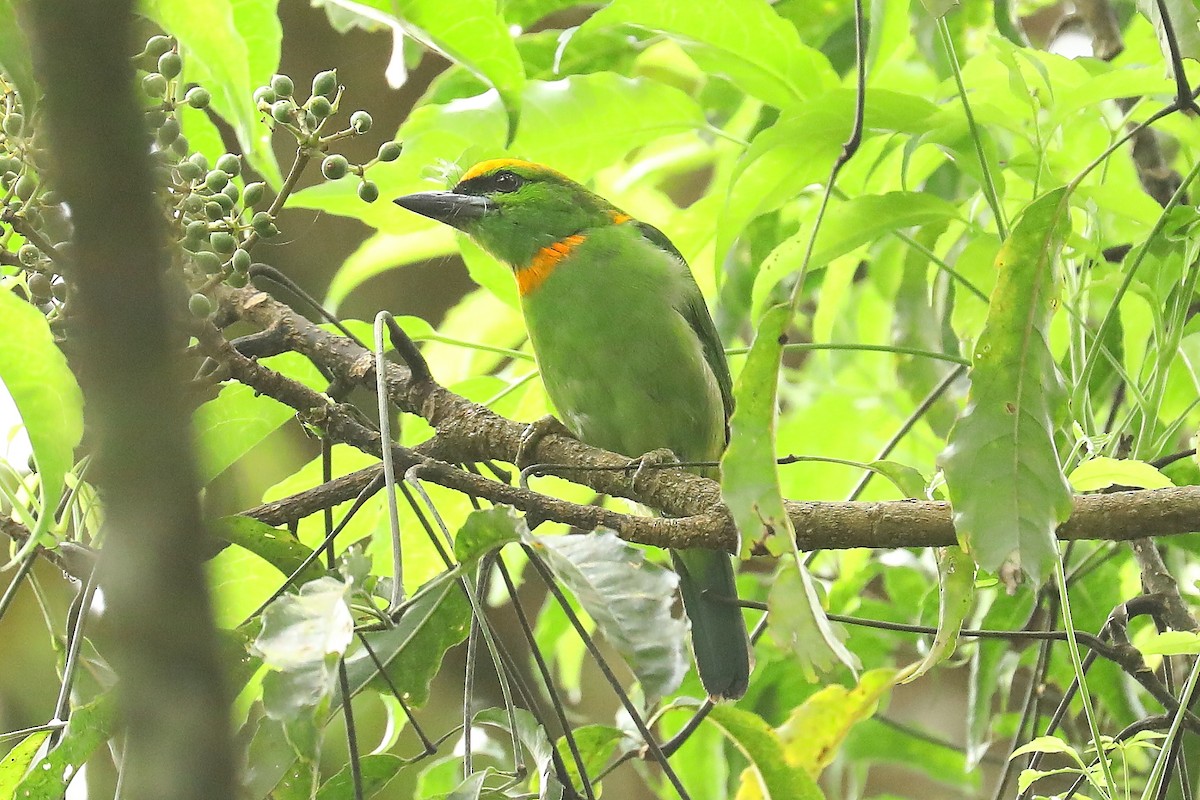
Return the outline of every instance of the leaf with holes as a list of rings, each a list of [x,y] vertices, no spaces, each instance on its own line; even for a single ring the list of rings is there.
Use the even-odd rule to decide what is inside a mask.
[[[1068,195],[1062,187],[1044,194],[1027,208],[997,256],[998,277],[986,323],[975,350],[969,375],[971,385],[966,408],[960,415],[940,457],[959,541],[982,569],[995,572],[1010,556],[1039,584],[1056,554],[1055,530],[1069,517],[1072,507],[1070,487],[1063,474],[1053,438],[1065,415],[1065,395],[1046,336],[1056,305],[1055,263],[1069,227]]]

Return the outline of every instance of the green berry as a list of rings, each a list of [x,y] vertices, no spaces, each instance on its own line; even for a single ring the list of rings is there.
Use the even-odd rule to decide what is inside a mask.
[[[199,318],[204,318],[213,312],[213,306],[212,302],[206,295],[199,293],[194,293],[189,299],[188,305],[190,313]]]
[[[235,236],[225,231],[215,231],[210,236],[209,241],[213,251],[222,254],[228,255],[234,252],[237,247],[237,240]]]
[[[236,272],[243,273],[247,272],[251,265],[251,257],[248,251],[238,248],[233,254],[230,262],[232,267]]]
[[[203,196],[195,193],[191,193],[186,196],[181,203],[181,208],[189,215],[195,216],[203,213],[205,208],[206,200]]]
[[[330,97],[336,92],[338,84],[336,70],[328,70],[317,73],[314,77],[312,84],[312,93],[313,97],[322,96]]]
[[[172,41],[168,36],[162,35],[154,35],[146,43],[144,50],[144,54],[151,58],[157,58],[172,48]]]
[[[204,175],[204,171],[196,164],[188,160],[183,160],[175,167],[181,180],[185,182],[190,182],[198,179]]]
[[[52,294],[54,298],[65,303],[68,295],[68,287],[66,281],[60,281],[52,284]]]
[[[377,184],[371,181],[363,181],[359,186],[357,192],[359,198],[365,202],[372,203],[378,199],[380,192]]]
[[[181,129],[179,121],[173,117],[168,117],[158,129],[156,133],[156,140],[158,144],[164,147],[171,145],[178,139],[181,133]]]
[[[206,175],[204,181],[206,187],[214,192],[220,191],[229,183],[230,177],[228,173],[218,168],[209,171]]]
[[[174,79],[181,73],[182,67],[182,62],[180,54],[171,50],[162,54],[158,60],[158,71],[168,79]]]
[[[43,273],[38,272],[30,275],[27,280],[27,285],[31,295],[35,298],[41,300],[49,300],[53,293],[53,289],[52,284],[48,276]]]
[[[304,110],[304,127],[308,130],[312,131],[317,129],[321,125],[321,120],[310,110]]]
[[[324,97],[319,95],[314,95],[306,104],[309,111],[319,120],[323,120],[329,117],[332,112],[332,107],[330,101]]]
[[[284,123],[290,122],[295,111],[295,105],[292,101],[284,99],[276,101],[271,107],[271,112],[272,116],[277,122]]]
[[[335,180],[345,176],[349,168],[349,164],[346,158],[339,154],[333,154],[326,157],[321,164],[321,171],[324,177],[330,180]]]
[[[171,145],[171,149],[176,155],[181,157],[187,155],[190,149],[190,144],[186,136],[179,135]]]
[[[187,91],[184,98],[187,103],[192,107],[198,109],[206,108],[211,103],[211,95],[209,91],[199,86],[194,86]]]
[[[203,172],[207,172],[209,168],[209,163],[206,157],[203,153],[198,152],[189,156],[189,161],[197,165]]]
[[[280,74],[276,74],[271,78],[270,86],[277,95],[281,97],[290,97],[294,91],[294,84],[291,78],[286,75]]]
[[[190,243],[200,243],[208,234],[209,230],[207,222],[202,220],[193,220],[186,225],[185,232],[185,240]]]
[[[168,119],[166,111],[160,108],[153,108],[145,111],[145,120],[150,129],[156,130]]]
[[[36,182],[31,175],[25,174],[18,179],[14,187],[14,192],[19,199],[23,200],[28,200],[33,194],[36,187]]]
[[[235,176],[239,174],[241,170],[241,164],[239,158],[235,154],[229,153],[225,153],[216,160],[216,169],[220,170],[230,176]]]
[[[245,206],[252,207],[258,204],[262,200],[265,193],[265,184],[262,182],[255,182],[246,185],[243,195],[243,202]]]
[[[241,288],[246,286],[249,282],[249,278],[247,274],[234,272],[227,277],[225,282],[230,286],[236,288]]]
[[[168,81],[166,77],[160,73],[156,72],[152,72],[142,79],[142,88],[145,94],[153,98],[160,98],[166,95],[168,85]]]
[[[402,147],[398,142],[391,141],[383,143],[380,147],[378,153],[378,160],[382,162],[390,162],[394,161],[401,155]]]
[[[211,201],[216,202],[222,209],[223,215],[227,215],[233,210],[235,203],[234,199],[223,189],[221,192],[216,193],[211,196]],[[226,188],[233,185],[229,183]]]
[[[207,201],[204,207],[205,215],[209,220],[216,221],[222,219],[225,215],[225,209],[220,203],[214,200]]]
[[[221,271],[222,265],[221,258],[215,253],[208,251],[203,251],[194,254],[194,262],[207,274],[215,274]]]
[[[269,86],[262,86],[255,90],[253,97],[256,104],[265,104],[269,105],[274,103],[277,99],[276,92]]]
[[[240,191],[235,183],[232,181],[221,190],[222,195],[230,199],[231,202],[236,203],[240,196]]]
[[[350,118],[350,126],[357,134],[364,134],[370,130],[373,120],[368,112],[360,110],[354,112]]]
[[[19,137],[23,133],[25,121],[24,116],[19,113],[13,112],[5,116],[3,122],[3,129],[5,134],[10,137]]]
[[[35,266],[40,258],[40,252],[36,246],[27,243],[21,246],[18,250],[18,258],[23,265],[30,267]]]
[[[264,238],[270,238],[278,233],[278,229],[275,225],[272,217],[268,212],[260,211],[254,214],[252,218],[251,225],[255,232]]]

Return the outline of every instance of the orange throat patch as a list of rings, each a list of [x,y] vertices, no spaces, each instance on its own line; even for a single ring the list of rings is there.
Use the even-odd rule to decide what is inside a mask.
[[[520,296],[525,296],[536,290],[549,276],[561,261],[586,240],[586,235],[574,234],[541,249],[534,255],[529,264],[519,269],[515,272]]]

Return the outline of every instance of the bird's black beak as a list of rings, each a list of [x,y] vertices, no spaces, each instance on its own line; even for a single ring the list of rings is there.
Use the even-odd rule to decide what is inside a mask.
[[[445,191],[431,191],[411,194],[397,198],[393,201],[401,207],[462,230],[469,223],[479,219],[486,213],[497,206],[488,198]]]

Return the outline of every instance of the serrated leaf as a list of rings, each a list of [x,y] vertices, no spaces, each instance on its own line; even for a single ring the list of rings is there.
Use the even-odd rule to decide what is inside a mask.
[[[784,108],[838,84],[837,76],[824,55],[803,43],[794,25],[778,15],[769,4],[755,0],[720,0],[699,4],[678,3],[671,0],[616,0],[591,16],[580,29],[584,32],[610,27],[633,28],[667,36],[680,45],[705,72],[726,77],[745,92],[777,107]]]
[[[1069,480],[1074,489],[1079,492],[1095,491],[1116,485],[1146,489],[1170,488],[1175,484],[1157,469],[1146,462],[1130,459],[1116,459],[1100,456],[1084,462],[1071,472]]]
[[[923,659],[902,671],[899,683],[908,683],[923,675],[935,666],[949,658],[955,650],[959,632],[973,605],[975,594],[975,564],[960,547],[937,548],[937,559],[939,578],[939,612],[937,630],[933,643]]]
[[[986,323],[975,350],[969,377],[971,384],[967,406],[958,419],[939,460],[943,468],[959,541],[982,569],[994,572],[1013,555],[1034,582],[1039,584],[1056,555],[1055,529],[1069,517],[1072,507],[1070,487],[1063,476],[1053,437],[1065,412],[1065,395],[1047,340],[1047,329],[1058,302],[1055,296],[1055,262],[1069,228],[1068,194],[1062,188],[1050,191],[1031,203],[1003,246],[997,259],[998,276]]]
[[[790,556],[782,559],[768,597],[768,625],[773,637],[780,646],[791,651],[806,679],[811,683],[842,664],[853,672],[861,667],[859,659],[844,646],[845,632],[830,622],[824,611],[813,580],[799,559]]]
[[[116,702],[111,694],[103,694],[88,703],[73,710],[59,743],[33,766],[17,786],[12,797],[35,798],[58,798],[63,796],[72,780],[93,754],[116,733]]]
[[[29,437],[40,480],[42,495],[37,535],[29,538],[17,558],[35,545],[52,522],[54,511],[63,495],[66,475],[74,463],[74,449],[81,441],[83,430],[83,396],[65,357],[55,344],[53,335],[43,314],[8,290],[0,289],[0,382],[12,397]]]
[[[793,710],[786,721],[776,729],[785,750],[785,756],[790,764],[802,768],[815,780],[838,754],[842,743],[853,727],[864,720],[871,718],[896,682],[897,672],[891,669],[876,669],[865,673],[853,689],[837,684],[829,685],[818,691]]]
[[[378,659],[386,668],[392,683],[411,707],[420,707],[428,700],[430,683],[436,675],[447,650],[465,639],[469,628],[471,608],[458,582],[447,578],[439,578],[423,589],[422,593],[414,599],[395,627],[389,630],[366,633],[365,638]],[[375,662],[362,647],[353,650],[345,659],[351,697],[378,678]],[[391,691],[381,680],[378,685],[381,691]]]
[[[813,779],[803,769],[790,765],[785,757],[783,744],[773,729],[760,716],[727,704],[719,704],[713,707],[705,721],[718,727],[750,762],[751,766],[742,774],[742,784],[754,783],[758,796],[766,800],[824,800],[824,795]]]
[[[571,592],[605,637],[624,658],[648,697],[663,697],[678,688],[687,669],[684,647],[686,636],[685,621],[671,615],[678,578],[675,573],[646,560],[643,551],[623,541],[610,531],[603,530],[592,534],[575,536],[534,536],[531,542],[543,555],[556,576]]]
[[[468,517],[456,535],[454,541],[454,558],[461,564],[471,564],[488,553],[498,549],[509,543],[520,541],[523,536],[528,534],[528,529],[522,517],[518,516],[512,508],[507,506],[497,506],[488,509],[473,511]]]
[[[778,377],[785,332],[791,318],[791,309],[785,305],[778,305],[768,310],[761,319],[749,354],[735,384],[735,409],[730,421],[730,442],[721,459],[721,494],[738,528],[740,556],[746,558],[755,544],[763,543],[774,556],[796,551],[794,532],[783,503],[775,455],[775,435]]]

